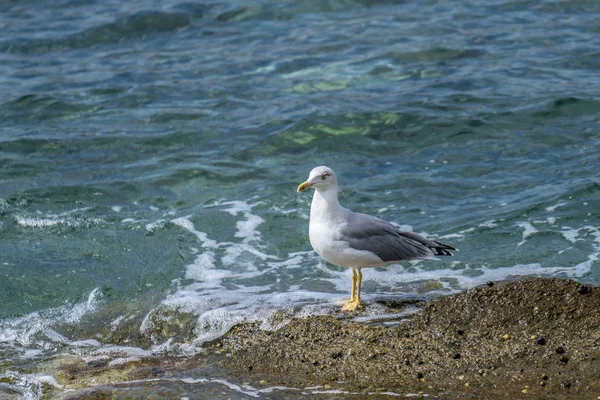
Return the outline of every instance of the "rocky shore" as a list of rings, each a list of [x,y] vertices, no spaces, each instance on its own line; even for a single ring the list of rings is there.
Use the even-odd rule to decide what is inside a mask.
[[[223,363],[245,379],[264,380],[274,384],[302,387],[314,385],[354,392],[377,393],[385,392],[427,394],[444,398],[542,398],[549,399],[600,398],[600,288],[560,279],[527,278],[510,282],[493,283],[429,301],[411,320],[392,327],[366,325],[337,319],[330,316],[298,319],[275,332],[262,331],[251,325],[237,326],[224,338],[221,346],[234,354]]]
[[[75,389],[67,398],[80,399],[120,398],[119,393],[127,398],[140,398],[159,390],[151,382],[193,370],[207,376],[216,369],[231,382],[255,388],[281,386],[296,388],[317,388],[327,398],[344,398],[344,394],[369,395],[369,399],[411,394],[440,398],[473,399],[535,398],[554,399],[600,399],[600,288],[562,279],[525,278],[512,281],[493,283],[425,302],[420,311],[393,325],[352,321],[351,315],[339,313],[295,319],[276,331],[260,330],[258,324],[239,324],[218,341],[207,344],[205,353],[189,358],[175,357],[149,360],[115,366],[91,364],[73,360],[59,367],[58,384]],[[189,397],[192,388],[174,384],[164,389],[174,398]],[[400,312],[408,304],[389,302],[382,304],[390,312]],[[283,398],[266,390],[259,396],[265,398]],[[132,385],[116,387],[110,384],[129,381]]]

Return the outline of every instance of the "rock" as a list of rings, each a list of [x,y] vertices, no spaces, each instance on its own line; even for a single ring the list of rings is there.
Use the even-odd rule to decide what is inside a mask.
[[[251,346],[245,329],[256,329],[252,324],[238,326],[233,334],[226,335],[222,342],[239,349],[237,355],[222,363],[222,367],[231,370],[233,375],[239,374],[241,382],[249,371],[238,366],[253,364],[254,371],[272,384],[296,387],[321,386],[330,382],[335,375],[340,390],[369,393],[379,387],[397,393],[413,393],[426,392],[464,394],[474,398],[499,399],[509,396],[520,399],[524,385],[529,396],[543,398],[548,394],[567,388],[564,382],[579,382],[569,386],[570,396],[596,397],[593,387],[600,373],[600,363],[593,361],[600,358],[600,331],[592,328],[600,325],[600,288],[589,286],[585,296],[574,296],[581,284],[568,280],[541,278],[527,278],[508,282],[497,282],[492,286],[482,286],[453,295],[436,298],[425,303],[421,312],[404,322],[391,326],[371,326],[327,316],[316,316],[294,320],[269,335],[253,330]],[[286,355],[281,364],[274,363],[276,351],[283,351]],[[562,384],[549,384],[549,376],[560,376]],[[574,356],[578,354],[578,362],[569,362],[565,348]],[[561,347],[545,348],[546,343],[560,343]],[[544,337],[536,336],[532,341],[532,332],[545,332]],[[282,365],[293,373],[281,374]],[[352,349],[352,358],[346,357],[348,349]],[[545,371],[540,379],[539,370]],[[558,363],[555,354],[561,355]]]
[[[569,360],[568,357],[567,357],[563,355],[562,355],[559,360],[561,363],[566,364],[568,361]]]
[[[542,337],[540,337],[536,339],[536,343],[539,345],[543,345],[542,346],[546,344],[546,342],[544,338]]]
[[[233,384],[259,387],[263,385],[295,388],[320,387],[355,393],[357,398],[378,398],[388,391],[400,395],[424,393],[437,398],[483,398],[493,400],[511,398],[561,398],[597,398],[597,378],[600,374],[600,331],[594,327],[600,326],[600,288],[587,285],[585,295],[580,295],[582,284],[569,280],[538,278],[527,278],[477,287],[454,295],[438,297],[424,303],[421,311],[394,325],[368,324],[353,321],[337,313],[327,316],[311,316],[292,320],[271,332],[260,329],[260,322],[237,325],[216,342],[205,344],[207,351],[196,357],[176,357],[162,356],[115,365],[102,361],[85,361],[76,357],[51,360],[57,366],[53,374],[73,399],[110,398],[146,398],[163,390],[158,398],[209,398],[203,393],[210,385],[186,385],[176,380],[160,379],[171,376],[187,376],[189,371],[201,371],[202,376],[214,369]],[[122,322],[111,338],[131,338],[146,348],[159,341],[171,339],[184,343],[193,339],[196,318],[191,314],[166,309],[150,314],[145,332],[137,336],[129,326]],[[213,395],[220,394],[223,386],[215,382]],[[402,311],[403,301],[393,302],[394,309]],[[55,398],[50,390],[44,398]],[[214,349],[228,350],[228,355]],[[197,386],[198,393],[190,394]]]
[[[584,285],[580,285],[577,290],[578,293],[584,295],[589,293],[590,292],[590,288],[589,287]]]

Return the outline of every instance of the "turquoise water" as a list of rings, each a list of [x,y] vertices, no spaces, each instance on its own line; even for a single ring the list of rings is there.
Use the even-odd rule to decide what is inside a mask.
[[[309,193],[296,194],[296,187],[315,165],[327,165],[337,171],[343,205],[447,242],[461,249],[452,260],[416,262],[365,272],[363,292],[367,305],[380,298],[449,294],[488,281],[526,274],[566,277],[600,285],[600,4],[593,1],[325,1],[229,1],[198,4],[178,1],[90,2],[61,1],[50,4],[31,1],[0,3],[0,319],[0,377],[11,378],[0,389],[26,399],[41,396],[41,381],[53,373],[17,366],[70,354],[116,360],[172,354],[196,354],[204,342],[218,337],[237,322],[259,320],[268,329],[293,316],[332,312],[349,293],[350,271],[323,264],[311,250],[308,240]],[[170,337],[155,332],[157,318],[177,331],[174,311],[190,313],[195,321],[188,335]],[[126,325],[131,335],[115,334]]]

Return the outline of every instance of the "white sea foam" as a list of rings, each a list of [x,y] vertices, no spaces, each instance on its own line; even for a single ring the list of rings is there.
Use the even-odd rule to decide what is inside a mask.
[[[153,232],[159,229],[163,229],[166,226],[167,222],[165,219],[159,219],[159,220],[149,223],[145,225],[145,228],[147,232]]]
[[[21,216],[16,216],[15,219],[18,224],[25,227],[34,227],[38,228],[55,226],[60,224],[64,224],[69,225],[68,221],[62,219],[50,218],[37,218]]]
[[[110,323],[111,327],[111,331],[115,331],[118,327],[121,322],[125,319],[125,316],[123,314],[115,319]]]
[[[399,313],[389,314],[387,309],[381,305],[375,304],[374,306],[369,308],[365,310],[365,315],[361,315],[352,319],[352,321],[366,323],[377,322],[381,322],[387,320],[392,320],[396,322],[403,318],[403,317],[407,317],[418,312],[420,308],[416,306],[410,306],[404,309]]]
[[[439,239],[444,239],[463,238],[464,236],[464,234],[456,233],[451,233],[453,234],[448,234],[440,236]]]
[[[224,278],[233,275],[231,271],[220,270],[220,272],[214,271],[215,260],[215,256],[213,252],[206,252],[197,256],[194,263],[190,264],[186,269],[185,276],[186,279],[192,279],[198,281],[220,280]]]
[[[160,377],[162,378],[154,378],[124,381],[114,383],[115,386],[140,384],[154,382],[181,382],[190,385],[203,385],[216,383],[226,387],[231,390],[250,397],[256,398],[260,398],[261,394],[265,394],[277,392],[298,392],[309,395],[316,394],[342,394],[355,396],[365,394],[361,392],[354,392],[337,389],[327,389],[322,386],[314,386],[302,388],[298,388],[285,386],[272,386],[260,388],[256,388],[248,384],[244,384],[240,385],[221,378],[188,377],[176,378]],[[379,396],[383,394],[388,396],[397,397],[412,397],[412,393],[406,394],[401,394],[388,391],[386,392],[376,392],[366,393]],[[427,397],[427,394],[421,395]]]
[[[516,225],[522,228],[523,228],[522,237],[523,240],[517,244],[517,246],[521,246],[521,245],[525,244],[527,238],[535,233],[539,232],[538,231],[530,222],[521,222],[523,223],[519,223]]]
[[[37,216],[27,215],[16,215],[14,218],[16,223],[20,226],[28,228],[45,228],[58,226],[75,227],[94,225],[105,223],[104,219],[93,217],[86,217],[80,214],[90,210],[89,206],[81,208],[77,208],[57,214],[43,214],[39,211],[36,212]]]
[[[565,239],[571,242],[571,243],[575,243],[578,239],[579,235],[579,229],[575,229],[568,227],[562,227],[562,230],[563,229],[561,233]]]
[[[180,226],[196,236],[200,242],[201,246],[205,248],[217,248],[218,246],[216,241],[208,239],[208,237],[206,233],[196,230],[192,221],[189,220],[189,217],[181,217],[183,218],[178,218],[171,221],[174,224]]]
[[[10,204],[3,198],[0,198],[0,209],[5,210],[7,210],[11,208]]]
[[[497,227],[498,225],[495,220],[487,220],[489,221],[485,221],[477,226],[487,228],[491,229]]]
[[[59,323],[68,323],[72,324],[77,322],[85,315],[95,310],[101,297],[100,289],[96,288],[88,295],[87,301],[71,305],[67,305],[52,309],[45,310],[43,313],[39,312],[35,312],[22,317],[4,320],[0,321],[0,342],[13,343],[18,343],[23,346],[31,345],[34,342],[39,343],[38,335],[41,335],[51,342],[55,343],[68,344],[72,342],[69,339],[58,333],[52,327]]]
[[[566,205],[568,203],[564,202],[560,202],[555,205],[547,207],[544,209],[548,212],[552,212],[558,208]]]
[[[585,232],[593,238],[592,243],[595,252],[588,254],[588,259],[565,271],[564,272],[565,275],[572,278],[578,277],[581,272],[586,273],[591,271],[593,263],[600,258],[600,229],[593,226],[585,226],[579,229],[578,229],[576,234],[570,229],[563,232],[563,236],[574,243],[582,231]]]
[[[53,386],[59,389],[63,388],[63,386],[59,384],[53,376],[42,374],[25,374],[10,370],[0,373],[0,379],[6,378],[10,383],[2,385],[21,394],[20,400],[36,400],[41,398],[43,394],[42,386],[45,384]]]

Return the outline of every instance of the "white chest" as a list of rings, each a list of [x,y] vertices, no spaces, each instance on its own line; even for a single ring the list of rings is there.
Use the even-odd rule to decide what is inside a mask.
[[[330,254],[336,245],[339,234],[333,225],[325,222],[311,220],[309,227],[309,236],[311,245],[318,254],[327,261],[332,262]]]

